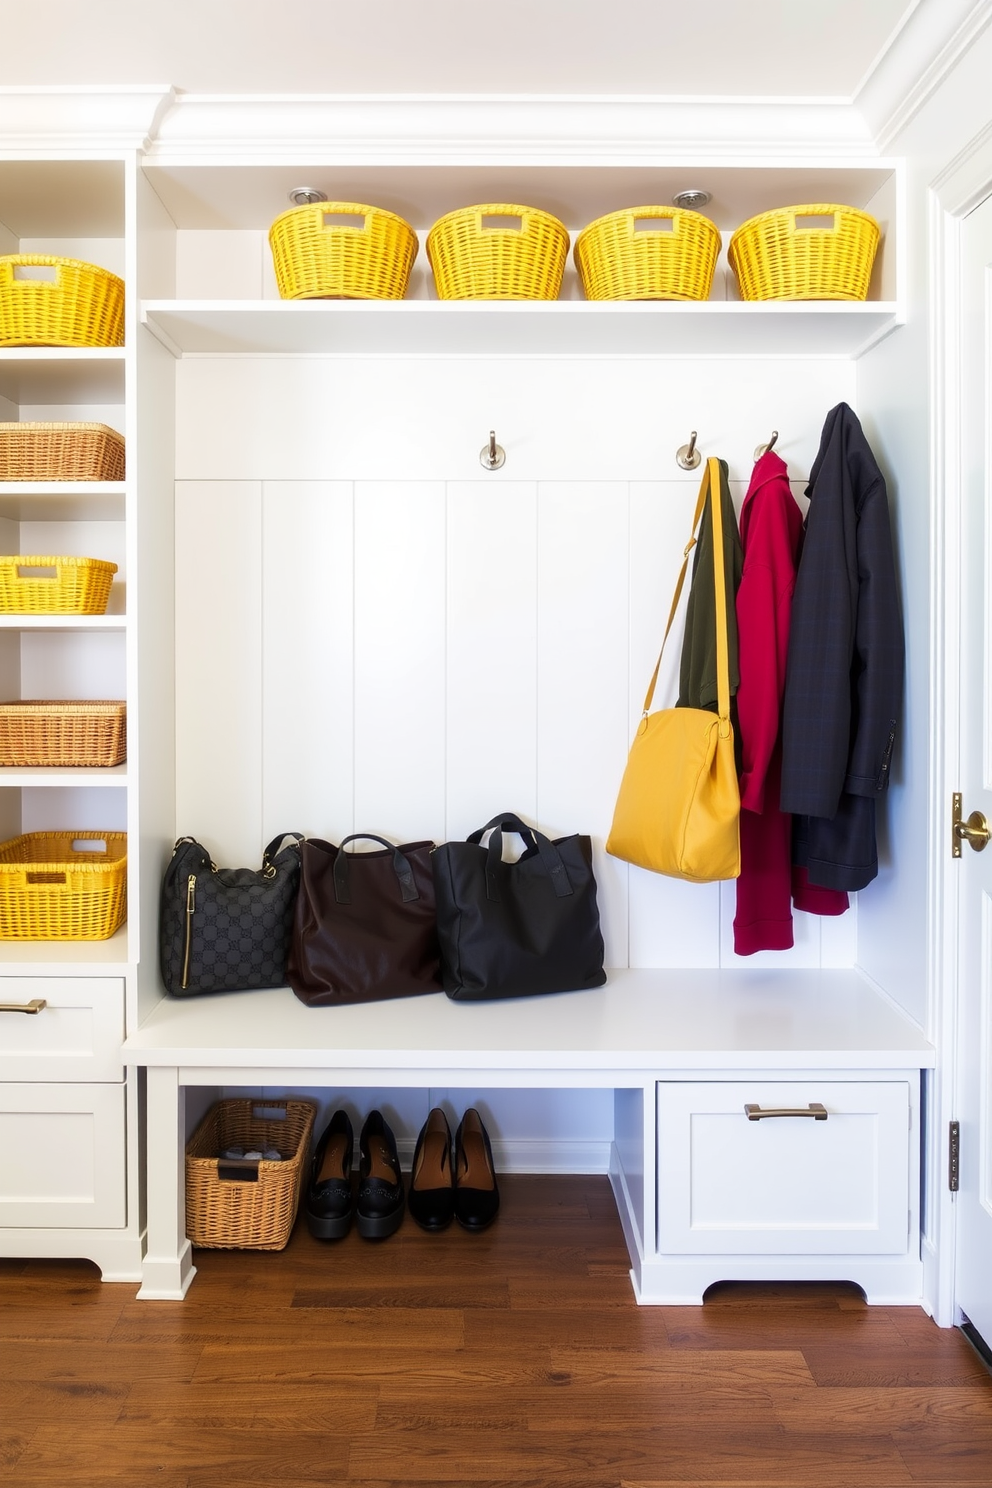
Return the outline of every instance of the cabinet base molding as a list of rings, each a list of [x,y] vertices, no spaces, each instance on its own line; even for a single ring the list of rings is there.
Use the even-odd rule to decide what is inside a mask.
[[[862,1289],[869,1304],[883,1306],[923,1306],[923,1263],[902,1258],[887,1262],[857,1257],[824,1257],[726,1256],[699,1260],[688,1258],[661,1258],[645,1261],[636,1259],[630,1274],[637,1302],[644,1305],[702,1305],[707,1289],[720,1281],[755,1281],[764,1283],[806,1281],[849,1281]]]
[[[143,1274],[144,1237],[126,1232],[103,1232],[91,1230],[73,1230],[16,1228],[0,1230],[0,1257],[7,1259],[81,1259],[91,1261],[98,1267],[104,1282],[140,1282]]]
[[[136,1297],[143,1300],[183,1300],[196,1273],[191,1243],[185,1238],[175,1257],[146,1255],[138,1279],[143,1280]]]

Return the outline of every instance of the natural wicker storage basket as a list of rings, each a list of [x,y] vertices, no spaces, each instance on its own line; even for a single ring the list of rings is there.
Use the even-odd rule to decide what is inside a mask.
[[[83,557],[17,555],[0,557],[0,614],[57,614],[102,615],[106,610],[116,564],[108,561]]]
[[[126,918],[127,833],[77,832],[31,832],[0,843],[0,940],[101,940],[111,937]]]
[[[763,213],[740,225],[731,238],[727,255],[744,300],[866,300],[874,261],[881,230],[875,219],[859,209],[835,204],[806,204]]]
[[[395,214],[362,203],[322,202],[293,208],[276,218],[268,232],[280,297],[286,299],[315,298],[403,299],[418,249],[418,238],[408,223]],[[344,217],[354,221],[332,221]]]
[[[314,1103],[299,1100],[263,1101],[247,1099],[225,1099],[214,1104],[189,1140],[185,1157],[187,1235],[194,1245],[207,1248],[281,1250],[287,1244],[297,1212],[316,1109]],[[282,1160],[224,1159],[222,1154],[233,1146],[248,1151],[277,1150]]]
[[[438,219],[427,236],[427,253],[434,275],[438,297],[444,300],[484,299],[501,300],[556,299],[560,291],[570,238],[562,223],[546,212],[531,207],[509,204],[482,204],[454,211]]]
[[[124,437],[105,424],[82,422],[0,422],[0,481],[120,481],[125,477]]]
[[[575,240],[574,257],[588,300],[706,300],[709,296],[722,238],[711,220],[694,211],[657,206],[643,206],[611,213],[590,223]]]
[[[19,700],[0,703],[0,767],[111,767],[126,759],[126,705],[123,701]]]
[[[82,261],[48,255],[17,254],[0,257],[0,345],[13,346],[47,345],[52,346],[105,347],[124,345],[124,283],[119,277],[100,267]],[[53,275],[31,271],[55,270]]]

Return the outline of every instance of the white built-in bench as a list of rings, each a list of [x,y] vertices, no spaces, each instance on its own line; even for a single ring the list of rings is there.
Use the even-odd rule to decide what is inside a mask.
[[[935,1050],[913,1023],[856,971],[617,971],[595,991],[489,1003],[453,1003],[442,994],[344,1008],[308,1009],[287,989],[162,1001],[123,1047],[126,1064],[147,1070],[147,1244],[140,1298],[180,1299],[195,1273],[185,1229],[184,1174],[186,1087],[285,1087],[341,1089],[399,1087],[613,1089],[614,1123],[610,1175],[628,1247],[634,1291],[640,1302],[698,1302],[707,1286],[720,1279],[843,1279],[856,1281],[873,1302],[919,1302],[923,1291],[919,1238],[920,1072],[935,1063]]]

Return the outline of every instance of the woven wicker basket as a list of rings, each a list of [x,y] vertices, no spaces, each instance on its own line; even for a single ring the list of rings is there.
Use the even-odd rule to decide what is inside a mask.
[[[101,347],[122,346],[124,339],[124,283],[120,278],[101,267],[77,260],[48,255],[9,255],[0,257],[0,345],[13,346],[47,345],[52,346]]]
[[[531,207],[508,204],[483,204],[454,211],[437,220],[427,237],[427,251],[440,300],[488,299],[501,300],[556,299],[560,291],[570,238],[563,224],[548,213]]]
[[[16,555],[0,557],[0,614],[56,614],[101,615],[106,612],[113,577],[118,565],[108,561],[83,557]]]
[[[721,244],[721,236],[711,220],[698,213],[678,208],[644,206],[611,213],[589,224],[576,239],[574,256],[588,300],[706,300],[710,293],[715,267]]]
[[[18,700],[0,703],[0,767],[112,767],[126,759],[126,705],[123,701]]]
[[[111,937],[126,918],[127,834],[123,833],[71,832],[33,832],[0,843],[0,940],[101,940]]]
[[[810,204],[761,213],[737,228],[730,241],[728,257],[744,300],[866,300],[874,261],[881,230],[875,219],[859,209],[833,204]]]
[[[408,223],[396,215],[362,203],[321,202],[293,208],[275,219],[268,233],[280,296],[285,299],[316,298],[402,299],[407,289],[411,268],[418,250],[418,238]]]
[[[286,1246],[296,1217],[316,1109],[313,1103],[299,1100],[265,1101],[229,1099],[215,1102],[188,1142],[185,1161],[187,1234],[192,1244],[206,1248],[280,1250]],[[222,1154],[233,1146],[248,1151],[278,1150],[282,1160],[224,1160]]]
[[[124,437],[105,424],[81,422],[30,422],[0,423],[0,481],[119,481],[125,479]]]

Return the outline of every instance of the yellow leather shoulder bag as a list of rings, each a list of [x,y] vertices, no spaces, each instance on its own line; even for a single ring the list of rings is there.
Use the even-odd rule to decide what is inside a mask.
[[[643,715],[631,747],[605,849],[614,857],[662,874],[696,883],[736,878],[740,872],[739,816],[740,804],[730,709],[727,615],[722,514],[719,503],[720,480],[719,461],[709,459],[701,484],[690,540],[687,544],[660,653],[644,701]],[[664,649],[680,600],[688,563],[708,495],[711,503],[715,589],[718,712],[679,706],[650,713]]]

